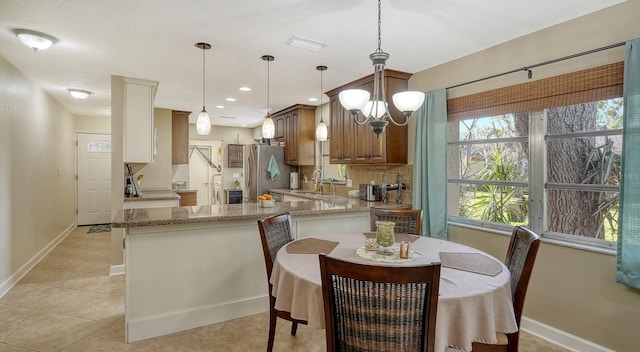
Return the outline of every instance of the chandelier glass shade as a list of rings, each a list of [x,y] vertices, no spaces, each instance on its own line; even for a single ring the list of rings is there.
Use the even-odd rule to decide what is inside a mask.
[[[202,111],[198,115],[196,119],[196,133],[199,135],[209,135],[211,130],[211,119],[205,108],[205,51],[211,49],[211,44],[201,42],[194,45],[203,50],[203,104]]]
[[[394,120],[389,111],[389,107],[386,99],[384,70],[386,62],[389,58],[389,54],[382,51],[381,46],[381,0],[378,0],[378,46],[376,51],[369,56],[374,66],[374,79],[373,94],[361,89],[353,89],[345,90],[339,93],[339,99],[343,107],[351,112],[356,124],[361,125],[368,123],[377,136],[384,132],[386,125],[390,122],[398,126],[405,126],[409,123],[411,114],[415,111],[423,104],[425,96],[423,92],[415,91],[400,92],[393,95],[393,101],[395,106],[403,113],[405,120],[401,122]],[[362,121],[358,116],[360,112],[365,117]]]
[[[267,62],[267,115],[264,120],[262,126],[262,137],[266,139],[271,139],[275,137],[275,127],[274,122],[270,115],[270,104],[269,100],[270,86],[270,67],[269,63],[275,60],[274,56],[268,55],[264,55],[260,58]]]

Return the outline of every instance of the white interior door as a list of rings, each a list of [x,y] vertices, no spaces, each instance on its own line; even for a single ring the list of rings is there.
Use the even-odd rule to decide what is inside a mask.
[[[107,134],[99,134],[77,133],[77,161],[78,179],[77,183],[78,205],[78,225],[102,224],[111,222],[111,135]]]
[[[205,154],[210,161],[211,159],[211,146],[195,145],[191,145],[190,148],[189,171],[189,183],[188,188],[197,191],[197,206],[211,205],[211,186],[210,167],[208,162],[200,153]],[[199,148],[193,151],[192,147]]]

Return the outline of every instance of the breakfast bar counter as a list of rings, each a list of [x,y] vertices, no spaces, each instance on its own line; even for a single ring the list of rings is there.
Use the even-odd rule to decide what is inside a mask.
[[[324,196],[320,199],[303,201],[281,202],[276,202],[274,207],[264,208],[258,203],[251,203],[203,206],[136,209],[124,209],[117,212],[112,222],[112,227],[119,228],[203,223],[225,221],[256,220],[280,213],[288,212],[294,217],[299,216],[356,213],[369,212],[370,207],[400,208],[401,209],[410,208],[409,204],[402,204],[375,202],[368,202],[353,198]]]
[[[369,209],[373,206],[385,206],[381,202],[375,203],[342,197],[322,196],[318,200],[278,202],[272,207],[263,208],[259,203],[201,206],[126,209],[120,210],[114,216],[112,227],[124,229],[125,289],[125,336],[127,343],[268,311],[269,301],[267,280],[257,220],[288,211],[292,217],[292,231],[295,238],[301,238],[319,232],[369,231]],[[408,204],[389,204],[386,206],[408,208]]]

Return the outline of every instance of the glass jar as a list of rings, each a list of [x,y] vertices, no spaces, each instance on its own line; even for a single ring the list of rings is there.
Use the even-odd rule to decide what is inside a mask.
[[[379,246],[378,253],[385,255],[389,255],[393,254],[393,249],[395,241],[395,235],[394,231],[395,223],[388,221],[376,221],[376,241]]]

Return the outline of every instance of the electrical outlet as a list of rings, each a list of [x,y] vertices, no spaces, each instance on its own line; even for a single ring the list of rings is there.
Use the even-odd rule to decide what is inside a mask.
[[[353,186],[352,181],[352,179],[347,179],[346,182],[346,186],[350,188]]]
[[[232,177],[233,176],[235,178],[239,178],[240,176],[240,174],[238,173],[233,173]]]

